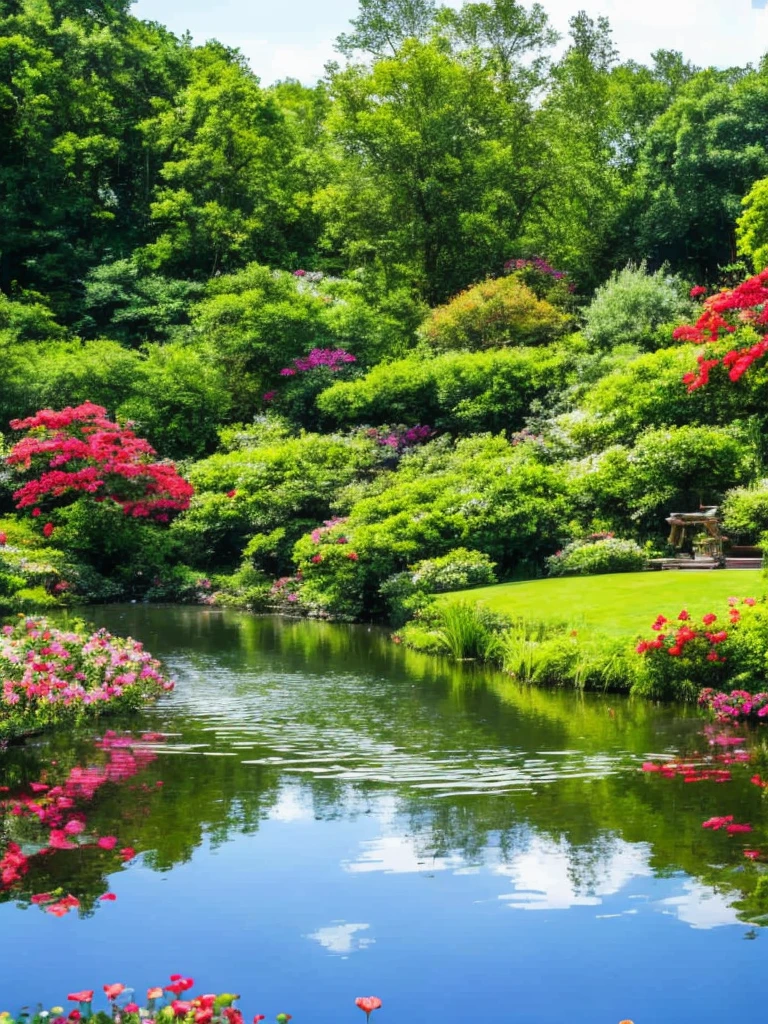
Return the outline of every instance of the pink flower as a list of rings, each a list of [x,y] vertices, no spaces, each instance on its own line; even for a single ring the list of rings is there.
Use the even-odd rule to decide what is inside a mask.
[[[760,850],[744,850],[744,856],[749,859],[754,860],[758,859],[760,855]]]
[[[124,862],[132,859],[135,857],[136,853],[135,849],[131,847],[126,847],[119,850],[121,858]]]
[[[747,833],[752,831],[752,826],[748,824],[733,823],[726,826],[726,832],[731,834],[742,833]]]
[[[125,989],[125,985],[119,983],[108,985],[104,985],[103,988],[105,993],[110,1001],[114,1001]]]
[[[108,892],[99,897],[100,901],[115,901],[117,898],[115,894],[111,892]]]
[[[711,625],[716,621],[717,617],[715,614],[709,613],[702,617],[702,622],[706,625]]]
[[[75,992],[68,995],[67,1000],[80,1003],[88,1003],[92,1002],[94,994],[94,990],[80,990],[82,991]]]
[[[715,830],[720,830],[734,821],[733,816],[722,816],[718,817],[713,817],[702,823],[703,828]]]
[[[137,1003],[131,1002],[126,1004],[124,1008],[124,1012],[131,1013],[139,1013],[140,1008]]]
[[[97,845],[102,849],[109,851],[113,850],[117,843],[117,838],[113,836],[107,836],[101,837],[97,840]]]
[[[690,291],[690,297],[694,299],[706,294],[708,289],[704,286],[694,286]]]
[[[47,522],[44,526],[42,531],[44,536],[48,538],[53,534],[54,530],[54,526],[52,522]]]
[[[36,518],[40,516],[41,514],[41,509],[38,507],[34,507],[31,513],[32,517]]]
[[[237,492],[235,489],[232,489],[227,492],[226,496],[231,499],[237,496]]]

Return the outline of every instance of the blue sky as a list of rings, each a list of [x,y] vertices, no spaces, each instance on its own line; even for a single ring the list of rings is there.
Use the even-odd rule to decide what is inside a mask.
[[[139,0],[134,9],[138,16],[162,22],[177,33],[189,30],[197,42],[213,37],[239,48],[249,57],[252,67],[265,84],[290,75],[309,84],[322,74],[324,62],[333,56],[332,40],[347,27],[357,8],[356,0],[219,0]],[[697,64],[723,66],[757,61],[768,48],[768,3],[764,0],[541,0],[558,30],[565,31],[569,16],[582,7],[592,15],[605,14],[611,19],[618,47],[624,57],[645,61],[653,48],[678,48]]]

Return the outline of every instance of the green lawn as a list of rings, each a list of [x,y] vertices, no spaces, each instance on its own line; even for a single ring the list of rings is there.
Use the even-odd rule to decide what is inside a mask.
[[[649,633],[649,627],[660,612],[672,619],[685,607],[694,617],[712,611],[720,615],[729,596],[758,597],[765,594],[768,582],[759,571],[716,570],[712,571],[674,571],[559,578],[503,584],[441,595],[440,601],[480,601],[495,611],[531,620],[564,621],[576,627],[587,625],[615,635]]]

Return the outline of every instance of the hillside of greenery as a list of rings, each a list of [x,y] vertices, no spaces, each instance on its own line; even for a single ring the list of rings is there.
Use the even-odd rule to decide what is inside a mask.
[[[6,611],[119,599],[226,603],[326,617],[403,622],[433,592],[550,574],[637,570],[666,553],[667,513],[723,503],[730,542],[755,546],[768,529],[768,362],[758,359],[763,297],[711,349],[753,351],[748,374],[705,360],[691,390],[697,354],[710,352],[688,328],[711,297],[768,263],[768,64],[723,70],[695,67],[678,52],[657,51],[646,66],[620,59],[607,21],[574,14],[568,40],[559,41],[542,7],[503,0],[444,9],[426,0],[364,0],[324,79],[311,88],[290,80],[265,88],[240,53],[213,42],[198,46],[132,14],[123,0],[0,0],[0,428],[7,464],[0,477],[0,603]],[[60,436],[51,468],[81,475],[37,485],[22,445],[54,428],[37,411],[84,408],[85,421],[67,413],[56,430],[87,421],[83,434]],[[139,461],[110,469],[112,485],[94,482],[104,465],[93,430],[110,431]]]

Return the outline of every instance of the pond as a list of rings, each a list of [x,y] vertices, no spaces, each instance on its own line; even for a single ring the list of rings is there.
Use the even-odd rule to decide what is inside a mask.
[[[83,734],[37,737],[0,755],[0,778],[8,801],[27,793],[25,810],[52,785],[74,794],[84,831],[51,853],[32,858],[22,882],[0,893],[0,1011],[38,998],[50,1006],[74,989],[121,981],[141,992],[177,971],[195,978],[197,991],[239,991],[243,1009],[323,1024],[362,1020],[353,997],[373,993],[385,1000],[377,1021],[497,1019],[532,1024],[614,1024],[627,1017],[637,1022],[688,1024],[751,1019],[764,998],[765,935],[759,925],[768,908],[768,873],[743,850],[768,844],[763,789],[749,781],[767,757],[757,736],[725,734],[690,709],[522,688],[494,673],[464,668],[406,651],[375,629],[265,618],[209,609],[130,606],[91,610],[92,621],[141,639],[172,670],[178,690],[138,720],[105,723]],[[6,813],[0,843],[16,839],[28,855],[41,846],[34,814]],[[45,891],[75,896],[80,905],[56,916],[29,898]],[[752,824],[751,835],[701,827],[714,814]],[[674,756],[698,767],[660,774],[640,765]]]

